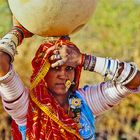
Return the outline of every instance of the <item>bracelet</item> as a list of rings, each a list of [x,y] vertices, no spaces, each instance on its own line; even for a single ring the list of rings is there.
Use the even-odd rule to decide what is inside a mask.
[[[6,46],[4,49],[6,49],[6,48],[7,47],[8,50],[9,47],[12,51],[14,55],[16,52],[16,45],[14,41],[6,39],[4,39],[0,40],[0,42],[1,46],[3,44],[5,46]]]
[[[102,75],[105,77],[104,80],[107,80],[105,79],[106,77],[105,76],[107,68],[108,63],[108,59],[106,58],[105,57],[105,61],[102,71]],[[101,70],[101,67],[100,68]]]
[[[95,56],[91,56],[91,62],[89,66],[89,71],[94,71],[96,61],[96,57]]]
[[[0,50],[8,54],[9,54],[10,58],[11,58],[10,61],[11,62],[13,62],[15,54],[17,53],[16,48],[16,47],[13,42],[9,41],[7,40],[9,39],[4,39],[0,40]],[[3,42],[3,40],[4,40],[4,41]]]
[[[87,55],[85,54],[84,66],[84,70],[87,70],[90,62],[90,55]]]
[[[131,67],[129,63],[123,62],[124,66],[124,68],[120,75],[119,76],[116,80],[116,82],[120,82],[121,83],[126,80],[126,79],[129,75],[131,70]]]
[[[17,46],[21,44],[24,38],[24,34],[22,30],[19,28],[15,26],[16,27],[13,27],[12,31],[10,33],[15,35],[17,37],[18,41],[18,45]]]
[[[104,65],[106,65],[105,69],[105,73],[104,77],[106,78],[104,78],[106,82],[107,78],[113,81],[114,81],[115,77],[118,75],[119,67],[118,68],[119,64],[118,60],[113,60],[109,58],[110,59],[106,58],[106,63],[108,63]]]
[[[95,56],[87,55],[85,53],[84,57],[85,55],[84,59],[85,58],[83,63],[84,69],[85,70],[94,71],[96,61],[96,57]]]
[[[21,34],[22,38],[24,38],[24,34],[22,30],[22,28],[21,30],[18,26],[14,26],[12,29],[12,30],[16,30],[17,31]]]
[[[127,84],[136,76],[137,72],[137,68],[136,64],[132,63],[129,63],[123,62],[124,66],[124,68],[120,75],[118,77],[117,75],[115,79],[114,77],[114,81],[117,83],[121,83],[121,85],[126,85]]]
[[[119,73],[118,73],[121,67],[120,65],[120,61],[118,60],[114,60],[110,58],[106,58],[96,57],[96,64],[94,70],[95,72],[99,73],[105,77],[104,80],[107,81],[109,80],[117,82],[115,81],[117,81],[117,76],[118,78]]]
[[[118,72],[120,68],[119,65],[119,61],[117,60],[113,60],[114,63],[112,71],[112,79],[115,79],[116,76],[118,76]]]
[[[12,66],[13,67],[11,64],[9,72],[5,75],[1,77],[0,78],[0,83],[1,83],[7,79],[11,74],[12,76],[13,71],[12,68],[13,70]]]
[[[119,93],[120,96],[124,98],[125,97],[130,94],[130,90],[129,92],[125,87],[120,84],[116,84],[116,88]]]
[[[16,36],[17,40],[18,41],[16,46],[18,46],[20,43],[19,35],[18,32],[13,30],[14,31],[12,31],[8,34],[11,34],[15,36]]]
[[[14,28],[18,28],[19,31],[20,29],[19,33],[21,31],[23,35],[23,38],[30,37],[34,35],[34,34],[29,31],[22,26],[14,26]],[[68,35],[67,38],[69,38]],[[62,37],[64,37],[63,35]],[[50,38],[50,37],[49,36],[49,38]],[[53,38],[54,38],[54,37],[53,36]]]
[[[122,82],[122,85],[126,85],[127,84],[131,81],[133,80],[136,75],[138,71],[137,66],[135,63],[130,63],[132,72],[130,70],[130,72],[129,76],[125,79],[126,80]]]
[[[107,70],[106,68],[105,76],[105,80],[108,75],[109,73],[110,75],[110,70],[111,62],[108,58]]]
[[[121,68],[119,60],[115,60],[117,61],[117,67],[115,73],[112,78],[112,81],[116,81],[116,80],[119,75],[119,71]]]
[[[120,75],[119,72],[119,70],[122,68],[120,64],[123,63],[118,60],[113,60],[109,58],[105,58],[97,57],[89,55],[86,55],[85,53],[84,66],[84,70],[94,71],[104,76],[105,77],[105,81],[109,79],[110,80],[115,82],[116,83],[120,83],[121,85],[125,85],[127,84],[136,76],[137,72],[137,68],[136,64],[132,63],[129,63],[123,62],[124,64],[124,68]]]
[[[7,39],[5,40],[10,40],[14,42],[15,46],[18,46],[18,41],[19,43],[18,38],[16,35],[9,33],[5,35],[2,39],[2,40]]]
[[[106,60],[107,62],[106,58],[96,57],[96,61],[94,69],[94,71],[104,76],[105,74],[104,70],[105,72],[106,70]]]

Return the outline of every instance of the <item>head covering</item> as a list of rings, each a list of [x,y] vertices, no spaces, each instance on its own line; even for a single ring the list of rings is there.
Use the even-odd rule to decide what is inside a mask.
[[[27,117],[27,129],[26,133],[28,138],[32,140],[47,140],[45,139],[51,140],[55,139],[56,140],[61,140],[65,139],[70,140],[74,140],[81,139],[78,129],[77,124],[66,114],[64,110],[57,102],[49,92],[46,87],[47,85],[43,77],[32,89],[30,93],[31,100],[30,100],[28,112]],[[33,73],[31,77],[31,84],[33,83],[35,79],[36,79],[43,68],[44,64],[48,61],[48,57],[46,54],[47,49],[55,45],[68,45],[69,47],[73,45],[76,46],[66,37],[59,37],[61,38],[57,39],[56,38],[50,41],[50,40],[41,44],[37,52],[36,53],[34,58],[32,62],[33,69]],[[80,75],[81,73],[81,66],[77,66],[75,70],[76,70],[75,74],[76,74],[74,79],[75,85],[74,89],[76,90],[78,88]]]

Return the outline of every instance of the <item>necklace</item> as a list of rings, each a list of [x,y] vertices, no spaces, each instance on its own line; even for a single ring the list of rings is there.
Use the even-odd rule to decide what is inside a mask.
[[[76,122],[79,129],[83,127],[82,126],[80,122],[80,118],[81,108],[81,99],[80,99],[77,97],[73,95],[70,95],[69,98],[69,102],[68,115],[70,113],[70,109],[74,114],[74,118],[73,119],[75,122],[75,124]]]

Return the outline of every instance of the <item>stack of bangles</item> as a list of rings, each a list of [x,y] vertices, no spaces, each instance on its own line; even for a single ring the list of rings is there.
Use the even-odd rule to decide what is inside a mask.
[[[17,37],[18,41],[17,47],[18,46],[22,43],[22,42],[24,38],[24,33],[20,27],[17,26],[13,27],[11,32],[9,33],[15,35]]]
[[[11,59],[12,62],[14,59],[14,55],[17,53],[16,48],[18,46],[21,44],[24,38],[24,34],[22,30],[23,29],[17,28],[19,27],[14,27],[13,29],[0,40],[0,50],[4,51],[5,52],[10,55]]]
[[[136,64],[134,63],[121,62],[118,60],[114,60],[110,58],[105,58],[97,57],[85,54],[84,53],[84,57],[83,64],[84,70],[87,70],[96,72],[104,76],[106,80],[107,79],[108,79],[117,83],[121,83],[121,85],[125,85],[129,83],[129,82],[133,80],[133,79],[136,75],[138,70]],[[121,74],[120,72],[121,69]]]

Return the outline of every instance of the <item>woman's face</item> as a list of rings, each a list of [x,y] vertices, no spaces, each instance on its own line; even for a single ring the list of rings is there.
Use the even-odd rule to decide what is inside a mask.
[[[60,95],[66,94],[67,90],[66,86],[65,85],[66,81],[69,80],[72,82],[74,80],[75,70],[73,67],[64,65],[63,66],[59,66],[54,68],[50,68],[50,69],[45,78],[45,79],[47,83],[48,88],[51,92],[55,94]]]

